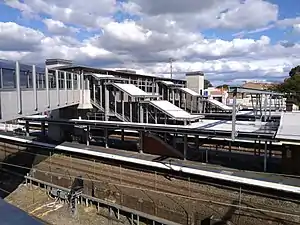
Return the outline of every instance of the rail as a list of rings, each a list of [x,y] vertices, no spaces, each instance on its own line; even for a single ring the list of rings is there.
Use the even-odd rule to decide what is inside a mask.
[[[117,216],[119,219],[120,211],[133,215],[131,216],[132,220],[134,214],[137,218],[136,224],[140,225],[139,224],[139,218],[144,218],[153,221],[153,224],[157,223],[161,224],[170,225],[180,225],[180,224],[161,218],[152,215],[136,210],[114,203],[97,198],[83,194],[79,196],[84,200],[99,204],[104,205],[109,208],[116,209],[117,213]],[[32,177],[28,175],[26,177],[25,175],[25,180],[26,184],[34,182],[44,185],[44,186],[59,189],[63,191],[70,192],[70,189],[53,184]],[[132,224],[135,222],[131,220]]]

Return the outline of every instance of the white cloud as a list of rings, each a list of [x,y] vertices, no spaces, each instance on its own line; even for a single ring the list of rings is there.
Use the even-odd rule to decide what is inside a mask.
[[[300,32],[300,23],[298,24],[294,24],[293,27],[294,31],[298,32],[299,34]]]
[[[68,27],[63,23],[60,21],[55,20],[51,19],[44,19],[43,21],[47,27],[50,32],[57,35],[69,35],[73,33],[79,32],[79,29],[74,27]]]
[[[51,16],[53,20],[57,20],[66,23],[71,23],[87,28],[99,28],[110,20],[107,16],[112,14],[116,9],[115,4],[116,4],[115,0],[89,0],[88,2],[79,0],[27,0],[24,2],[20,0],[15,0],[12,4],[12,0],[5,0],[5,3],[12,7],[32,15],[41,13],[47,15]]]
[[[24,27],[12,22],[8,22],[6,23],[0,22],[0,49],[3,51],[18,51],[27,52],[34,51],[36,46],[41,42],[44,37],[43,33],[40,32],[29,28]]]
[[[177,77],[182,77],[185,72],[196,70],[202,70],[207,73],[207,78],[215,83],[239,81],[248,79],[263,80],[276,80],[281,79],[291,67],[300,63],[300,44],[283,41],[274,44],[270,37],[263,35],[258,39],[244,38],[247,33],[256,33],[263,32],[276,26],[283,27],[292,27],[295,31],[299,29],[300,22],[297,17],[278,21],[278,7],[270,2],[261,0],[220,0],[173,0],[171,4],[169,0],[152,1],[146,0],[133,0],[126,2],[118,3],[114,0],[90,0],[89,2],[77,0],[42,0],[10,1],[6,0],[6,4],[21,11],[24,16],[31,16],[30,19],[40,18],[46,25],[51,36],[47,36],[48,32],[44,34],[40,31],[13,23],[0,23],[0,58],[15,59],[21,59],[25,62],[43,63],[46,58],[64,58],[74,60],[81,64],[87,64],[95,66],[119,68],[130,68],[147,73],[152,73],[169,76],[169,70],[168,59],[171,57],[177,59],[174,63],[174,72]],[[201,32],[209,29],[222,29],[236,34],[232,40],[225,40],[220,37],[214,38],[206,38]],[[127,20],[114,20],[113,15],[117,11],[131,15]],[[135,21],[129,18],[134,17]]]
[[[201,0],[203,1],[189,0],[184,1],[178,0],[173,0],[171,5],[168,0],[155,1],[141,0],[133,0],[135,6],[129,7],[131,12],[141,14],[146,18],[146,22],[142,22],[147,25],[147,20],[156,20],[161,22],[156,25],[159,27],[160,23],[164,23],[164,20],[173,20],[182,28],[196,29],[201,28],[203,29],[208,28],[225,28],[230,29],[257,28],[268,25],[269,23],[277,20],[278,14],[278,6],[262,0],[246,0],[242,2],[239,0],[226,0],[222,1],[214,0]],[[248,16],[250,15],[257,15],[255,16]]]

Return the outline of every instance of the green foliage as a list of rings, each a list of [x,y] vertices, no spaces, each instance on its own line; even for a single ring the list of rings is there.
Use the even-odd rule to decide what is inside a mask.
[[[210,81],[205,79],[204,82],[204,89],[208,89],[206,88],[211,87],[213,86]]]
[[[225,84],[217,86],[217,88],[221,89],[222,88],[228,90],[229,85]]]
[[[295,104],[300,105],[300,65],[299,65],[296,67],[291,69],[290,73],[289,71],[289,76],[288,78],[284,80],[284,82],[280,84],[273,87],[272,90],[279,92],[286,93],[287,100],[292,102]]]
[[[300,65],[297,66],[291,69],[290,73],[289,71],[289,76],[292,77],[297,76],[295,75],[300,75]]]

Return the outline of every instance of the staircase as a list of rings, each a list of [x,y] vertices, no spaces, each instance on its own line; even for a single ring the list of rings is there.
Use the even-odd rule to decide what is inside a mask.
[[[120,114],[119,113],[114,111],[114,105],[112,104],[110,104],[109,111],[109,116],[114,116],[120,120],[121,121],[125,122],[129,122],[131,120],[128,117],[124,115],[124,117]],[[91,100],[91,104],[102,112],[106,111],[105,110],[99,103],[97,100],[95,102],[92,98]]]

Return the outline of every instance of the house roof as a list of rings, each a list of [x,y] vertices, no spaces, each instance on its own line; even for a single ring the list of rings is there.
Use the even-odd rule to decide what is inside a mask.
[[[252,82],[247,82],[241,86],[244,88],[249,88],[259,90],[265,90],[275,85],[271,83]]]

